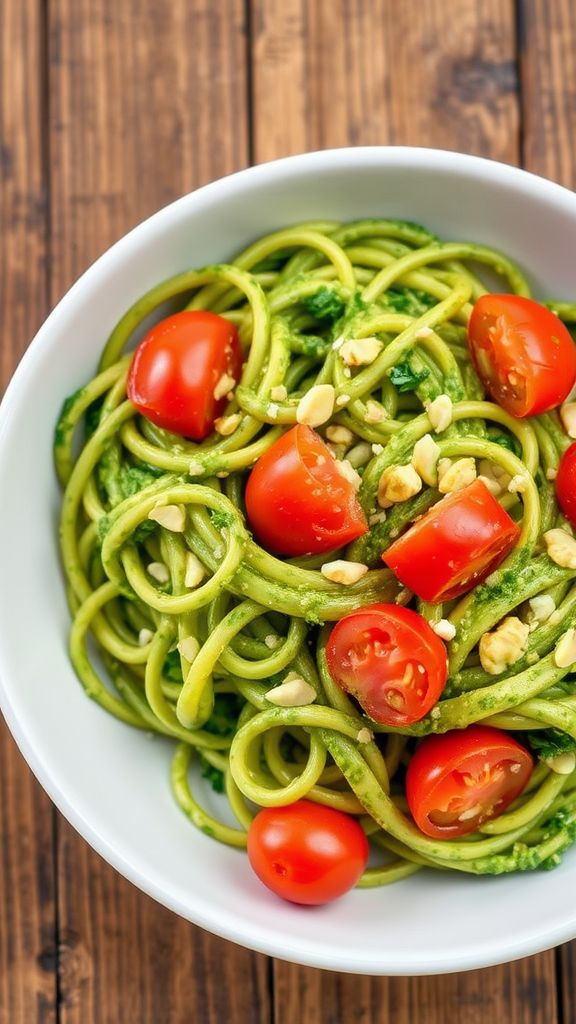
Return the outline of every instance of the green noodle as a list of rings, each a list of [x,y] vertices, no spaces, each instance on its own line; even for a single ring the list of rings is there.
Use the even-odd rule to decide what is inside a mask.
[[[281,806],[303,797],[356,815],[384,862],[365,871],[360,887],[386,884],[426,867],[489,874],[554,866],[576,837],[576,773],[558,775],[541,762],[527,789],[508,811],[463,840],[434,840],[423,835],[404,812],[403,771],[417,737],[483,722],[514,731],[547,730],[576,739],[576,696],[571,695],[570,669],[556,666],[553,649],[564,632],[576,624],[576,574],[553,563],[541,546],[542,533],[562,522],[551,481],[568,440],[555,412],[521,422],[486,400],[468,359],[465,330],[472,303],[484,292],[483,267],[500,278],[503,290],[529,296],[530,287],[520,270],[498,251],[472,244],[442,242],[416,224],[374,219],[343,225],[322,221],[294,226],[259,239],[229,264],[184,272],[154,287],[128,310],[107,341],[97,375],[64,404],[55,437],[56,472],[64,490],[60,536],[71,614],[70,658],[88,696],[128,725],[176,739],[171,785],[178,805],[196,826],[219,841],[244,848],[255,806]],[[432,624],[446,616],[457,631],[448,645],[450,678],[440,701],[424,719],[401,730],[372,723],[331,680],[323,653],[332,623],[356,608],[375,602],[412,600],[379,559],[388,542],[440,497],[432,487],[397,505],[340,556],[365,562],[371,570],[352,587],[332,582],[319,571],[327,556],[280,560],[259,547],[247,529],[242,504],[243,483],[251,466],[295,420],[299,398],[315,383],[332,383],[337,397],[332,421],[354,434],[350,460],[361,472],[360,500],[368,517],[379,511],[375,495],[384,469],[409,460],[415,442],[431,430],[424,404],[444,393],[453,401],[453,424],[437,439],[442,457],[486,459],[511,476],[524,474],[526,489],[499,499],[521,525],[520,543],[487,581],[445,608],[418,601],[415,606]],[[213,434],[199,445],[171,434],[141,418],[126,397],[129,347],[139,326],[169,299],[183,308],[216,310],[237,325],[246,356],[243,374],[226,412],[240,414],[231,436]],[[553,596],[557,613],[532,631],[524,654],[497,677],[484,671],[478,657],[479,638],[512,611],[524,618],[523,602],[544,592]],[[195,761],[225,794],[238,827],[229,827],[206,812],[192,793],[190,762]],[[350,374],[339,357],[333,341],[377,335],[384,346],[373,362]],[[316,702],[302,707],[276,708],[265,695],[291,671],[314,687]],[[185,513],[185,531],[173,533],[148,518],[159,503],[179,506]],[[197,587],[185,585],[188,553],[199,559],[205,574]],[[576,323],[576,306],[550,302],[567,323]],[[151,562],[164,566],[166,583],[149,574]],[[270,393],[284,384],[287,397],[273,402]],[[91,634],[102,657],[95,660],[86,635]]]

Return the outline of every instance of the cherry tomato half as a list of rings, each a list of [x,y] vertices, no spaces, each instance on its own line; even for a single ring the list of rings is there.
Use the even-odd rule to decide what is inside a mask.
[[[394,726],[408,725],[423,718],[437,701],[445,685],[448,673],[446,650],[442,642],[422,616],[411,610],[394,604],[375,604],[358,610],[342,618],[333,629],[326,648],[327,665],[331,675],[341,688],[355,697],[366,713],[375,721]]]
[[[523,791],[531,775],[534,762],[530,753],[513,738],[501,730],[479,725],[423,738],[409,764],[406,779],[406,791],[409,808],[418,828],[425,834],[433,838],[450,838],[465,835],[474,831],[484,822],[500,815]]]
[[[295,903],[315,905],[329,902],[343,895],[357,883],[366,866],[369,850],[367,838],[357,821],[347,814],[303,799],[287,806],[262,809],[254,818],[249,830],[247,849],[251,866],[261,881],[278,896]]]
[[[555,483],[556,494],[559,505],[563,513],[572,525],[576,525],[576,442],[564,452],[560,460]]]
[[[415,523],[383,553],[382,558],[402,583],[424,600],[436,603],[457,597],[483,580],[498,566],[515,544],[520,534],[520,529],[489,491],[483,481],[477,479],[465,488],[443,498]]]
[[[129,373],[127,390],[129,398],[143,416],[162,428],[195,440],[202,440],[213,430],[215,420],[225,408],[227,400],[225,395],[215,399],[214,391],[219,381],[226,375],[236,382],[240,376],[242,358],[237,329],[224,318],[211,312],[191,310],[174,314],[161,321],[148,332],[135,350]]]
[[[257,461],[249,477],[245,493],[245,500],[248,519],[260,543],[271,551],[288,556],[295,556],[328,551],[348,543],[368,531],[368,525],[351,482],[339,473],[330,451],[320,436],[307,426],[297,425],[279,438]]]
[[[531,299],[515,295],[485,294],[476,301],[468,326],[468,339],[471,356],[476,370],[488,392],[497,403],[514,416],[521,417],[535,415],[556,407],[564,400],[572,388],[576,379],[576,347],[568,330],[559,318],[550,310]]]

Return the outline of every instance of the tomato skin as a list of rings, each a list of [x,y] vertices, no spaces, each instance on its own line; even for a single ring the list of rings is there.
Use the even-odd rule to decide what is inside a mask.
[[[335,682],[358,700],[363,709],[374,721],[393,726],[408,725],[423,718],[438,700],[445,685],[448,673],[446,650],[443,643],[423,617],[412,610],[393,604],[375,604],[351,613],[340,620],[332,630],[326,649],[327,668]]]
[[[531,299],[516,295],[485,294],[476,301],[468,326],[468,344],[476,371],[493,400],[514,416],[521,418],[538,414],[556,407],[567,397],[576,380],[576,347],[568,330],[559,318],[550,310]]]
[[[238,381],[241,372],[242,358],[238,334],[235,326],[219,315],[205,311],[188,310],[169,316],[151,328],[136,348],[129,371],[127,389],[128,397],[142,415],[163,429],[199,441],[208,436],[213,429],[215,420],[224,410],[228,398],[214,399],[214,388],[224,373]]]
[[[320,436],[307,426],[299,424],[280,437],[258,460],[252,470],[246,487],[245,498],[248,520],[259,542],[270,551],[287,556],[296,556],[332,550],[350,542],[368,531],[368,525],[352,484],[339,473],[329,449]]]
[[[408,765],[406,780],[406,792],[409,808],[417,826],[427,837],[443,839],[458,837],[473,832],[483,823],[502,814],[524,789],[531,775],[534,763],[531,754],[513,738],[501,730],[481,725],[473,725],[465,729],[429,736],[422,740]],[[463,813],[465,820],[458,820]]]
[[[342,896],[357,883],[366,866],[369,850],[367,837],[357,821],[345,813],[304,799],[283,807],[265,808],[256,815],[249,829],[247,850],[251,866],[261,881],[277,895],[291,902],[312,905],[324,904]]]
[[[572,525],[576,525],[576,441],[562,455],[558,468],[555,485],[557,499],[562,512]]]
[[[438,603],[458,596],[484,580],[503,560],[517,541],[521,531],[519,527],[491,494],[483,481],[478,479],[465,488],[443,498],[418,520],[383,553],[382,559],[404,585],[413,591],[422,599],[432,603]]]

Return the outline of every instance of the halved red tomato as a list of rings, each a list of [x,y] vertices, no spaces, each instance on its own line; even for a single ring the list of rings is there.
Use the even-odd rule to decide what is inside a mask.
[[[406,781],[406,791],[409,808],[418,828],[425,834],[433,838],[446,839],[465,835],[474,831],[483,823],[503,813],[525,788],[533,768],[532,755],[507,733],[491,727],[475,725],[465,729],[426,737],[418,746],[408,766]]]
[[[572,525],[576,525],[576,443],[574,443],[562,454],[556,477],[555,486],[558,503],[563,513]]]
[[[339,621],[332,631],[326,649],[327,665],[332,678],[343,689],[356,698],[366,713],[375,721],[393,726],[407,725],[423,718],[439,699],[447,679],[447,659],[445,646],[424,618],[412,610],[394,604],[374,604],[349,614]]]
[[[321,437],[308,426],[299,424],[280,437],[257,461],[249,477],[245,493],[245,502],[249,523],[260,543],[271,551],[289,556],[295,556],[332,550],[348,543],[367,532],[368,525],[352,483],[339,472],[333,456]]]
[[[443,498],[418,520],[383,553],[382,558],[402,583],[424,600],[437,603],[457,597],[483,580],[498,566],[515,544],[520,534],[520,529],[480,479],[464,488]]]
[[[215,420],[226,407],[227,395],[240,377],[242,359],[238,333],[235,326],[222,317],[212,312],[191,310],[177,313],[162,320],[147,333],[135,350],[129,373],[127,388],[129,398],[143,416],[162,428],[198,441],[203,439],[213,430]]]
[[[471,356],[476,370],[491,397],[508,412],[517,417],[532,416],[556,407],[567,397],[576,379],[576,347],[568,330],[559,318],[550,310],[531,299],[516,295],[485,294],[476,301],[468,326],[468,339]]]

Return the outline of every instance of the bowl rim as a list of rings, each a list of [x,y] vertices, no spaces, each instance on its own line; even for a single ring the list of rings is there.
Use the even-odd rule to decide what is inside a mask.
[[[497,184],[538,194],[554,205],[576,209],[576,196],[565,187],[520,168],[489,159],[448,150],[403,146],[346,147],[302,153],[273,160],[224,176],[178,198],[146,218],[106,249],[80,276],[57,303],[28,346],[10,380],[0,406],[0,475],[4,449],[3,440],[21,393],[34,373],[38,354],[58,328],[59,321],[83,301],[86,290],[90,290],[101,274],[106,274],[141,246],[146,246],[160,225],[164,231],[190,207],[232,192],[239,196],[245,187],[288,175],[300,169],[320,173],[338,168],[344,170],[367,165],[423,167],[454,174],[480,176]],[[468,941],[448,964],[431,952],[427,960],[415,964],[404,956],[385,963],[378,956],[360,963],[315,948],[309,953],[277,932],[245,922],[238,926],[228,919],[211,917],[202,907],[192,909],[127,859],[110,838],[93,827],[78,800],[69,800],[64,780],[57,780],[45,763],[43,753],[30,740],[26,717],[16,714],[5,681],[7,670],[0,645],[0,709],[20,751],[38,781],[63,816],[100,856],[143,892],[182,917],[220,937],[265,954],[309,966],[346,972],[385,976],[448,973],[495,965],[542,951],[576,937],[576,908],[572,914],[567,900],[565,917],[545,930],[533,930],[511,944],[496,934],[491,952]]]

